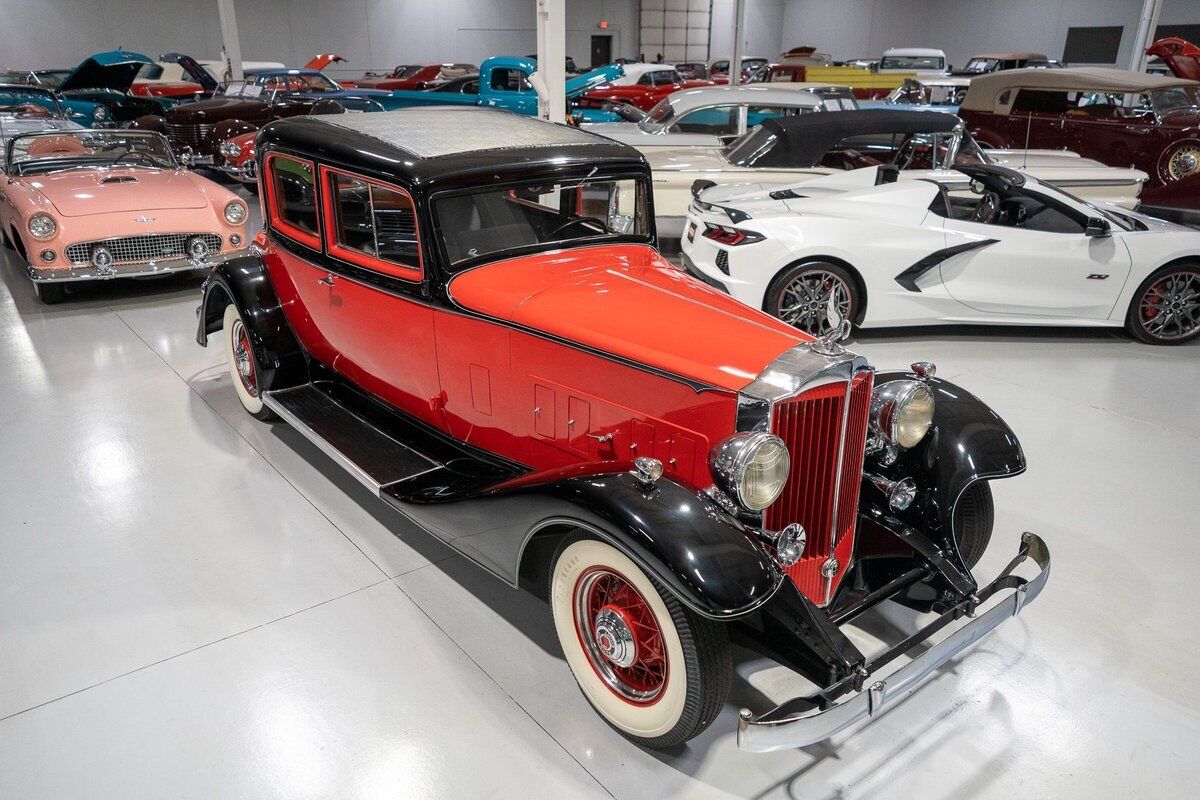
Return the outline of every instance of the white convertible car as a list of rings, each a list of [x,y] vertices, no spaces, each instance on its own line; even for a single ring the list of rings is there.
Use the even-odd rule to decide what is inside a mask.
[[[845,170],[888,163],[899,167],[903,179],[930,178],[955,183],[951,191],[967,193],[967,180],[952,168],[962,164],[992,164],[1011,167],[1090,200],[1116,203],[1134,209],[1147,174],[1137,169],[1111,167],[1066,151],[1034,150],[982,150],[955,116],[939,112],[868,109],[857,111],[833,111],[767,120],[725,148],[694,147],[656,150],[646,155],[652,169],[655,214],[661,238],[680,238],[693,184],[698,178],[718,184],[757,181],[766,184],[791,184]]]
[[[968,196],[951,195],[949,183],[936,179],[898,181],[895,167],[864,168],[772,190],[748,185],[699,189],[689,212],[683,247],[685,268],[698,278],[815,335],[824,335],[848,322],[864,327],[958,323],[1126,327],[1132,337],[1155,344],[1179,344],[1200,335],[1200,232],[1112,206],[1093,205],[1012,169],[983,164],[955,168],[972,186]]]
[[[663,148],[691,146],[719,147],[737,138],[769,117],[788,116],[819,111],[852,110],[859,108],[850,88],[823,84],[787,84],[788,88],[760,84],[704,87],[674,92],[659,102],[648,113],[627,105],[617,111],[630,119],[622,122],[583,123],[580,127],[635,147],[647,153]]]

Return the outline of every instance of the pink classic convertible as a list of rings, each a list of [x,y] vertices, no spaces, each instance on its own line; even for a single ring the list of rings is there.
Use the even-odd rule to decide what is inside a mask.
[[[246,250],[247,205],[236,195],[212,182],[179,167],[165,138],[158,133],[126,130],[78,130],[35,133],[15,136],[5,143],[3,169],[8,178],[0,186],[0,225],[5,245],[16,250],[36,286],[39,299],[48,304],[62,301],[66,282],[119,277],[142,277],[174,272],[206,269]]]

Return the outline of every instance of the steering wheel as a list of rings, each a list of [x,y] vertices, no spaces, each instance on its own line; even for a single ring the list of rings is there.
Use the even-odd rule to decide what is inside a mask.
[[[1000,208],[1000,199],[998,193],[991,191],[987,191],[983,195],[972,213],[971,221],[976,223],[989,224],[995,223],[998,217]]]
[[[137,158],[149,163],[153,166],[158,166],[158,162],[151,156],[143,152],[134,150],[127,150],[111,162],[110,166],[114,166],[121,163],[127,159],[133,158]]]
[[[548,233],[548,239],[554,239],[557,235],[573,226],[588,222],[598,223],[607,233],[612,231],[601,219],[591,216],[581,216],[575,217],[561,224]]]

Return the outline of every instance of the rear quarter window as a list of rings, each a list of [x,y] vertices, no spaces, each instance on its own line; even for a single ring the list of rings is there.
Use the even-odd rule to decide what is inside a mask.
[[[268,206],[272,227],[282,234],[314,249],[320,249],[318,211],[314,163],[279,154],[271,154],[267,161]]]

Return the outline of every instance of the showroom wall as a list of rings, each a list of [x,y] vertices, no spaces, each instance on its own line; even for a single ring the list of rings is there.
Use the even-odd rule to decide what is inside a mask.
[[[339,74],[359,75],[366,68],[390,67],[396,63],[447,60],[480,61],[492,54],[526,54],[535,51],[535,0],[238,0],[237,9],[244,58],[301,64],[316,52],[335,51],[350,59],[351,65]],[[73,66],[84,55],[120,46],[151,55],[176,49],[206,58],[217,55],[222,47],[216,0],[36,0],[37,15],[30,14],[31,0],[0,0],[0,54],[3,67]],[[614,55],[636,56],[638,0],[567,0],[567,53],[585,65],[589,59],[591,34],[612,34]],[[606,31],[596,28],[601,19],[609,22]]]
[[[784,47],[809,43],[840,58],[876,56],[889,47],[914,46],[938,47],[946,51],[952,64],[962,65],[973,53],[1008,50],[1036,50],[1060,58],[1069,26],[1123,25],[1125,29],[1116,65],[1127,68],[1142,6],[1141,0],[837,0],[786,0],[781,28]],[[1200,23],[1200,0],[1165,0],[1159,24]]]

